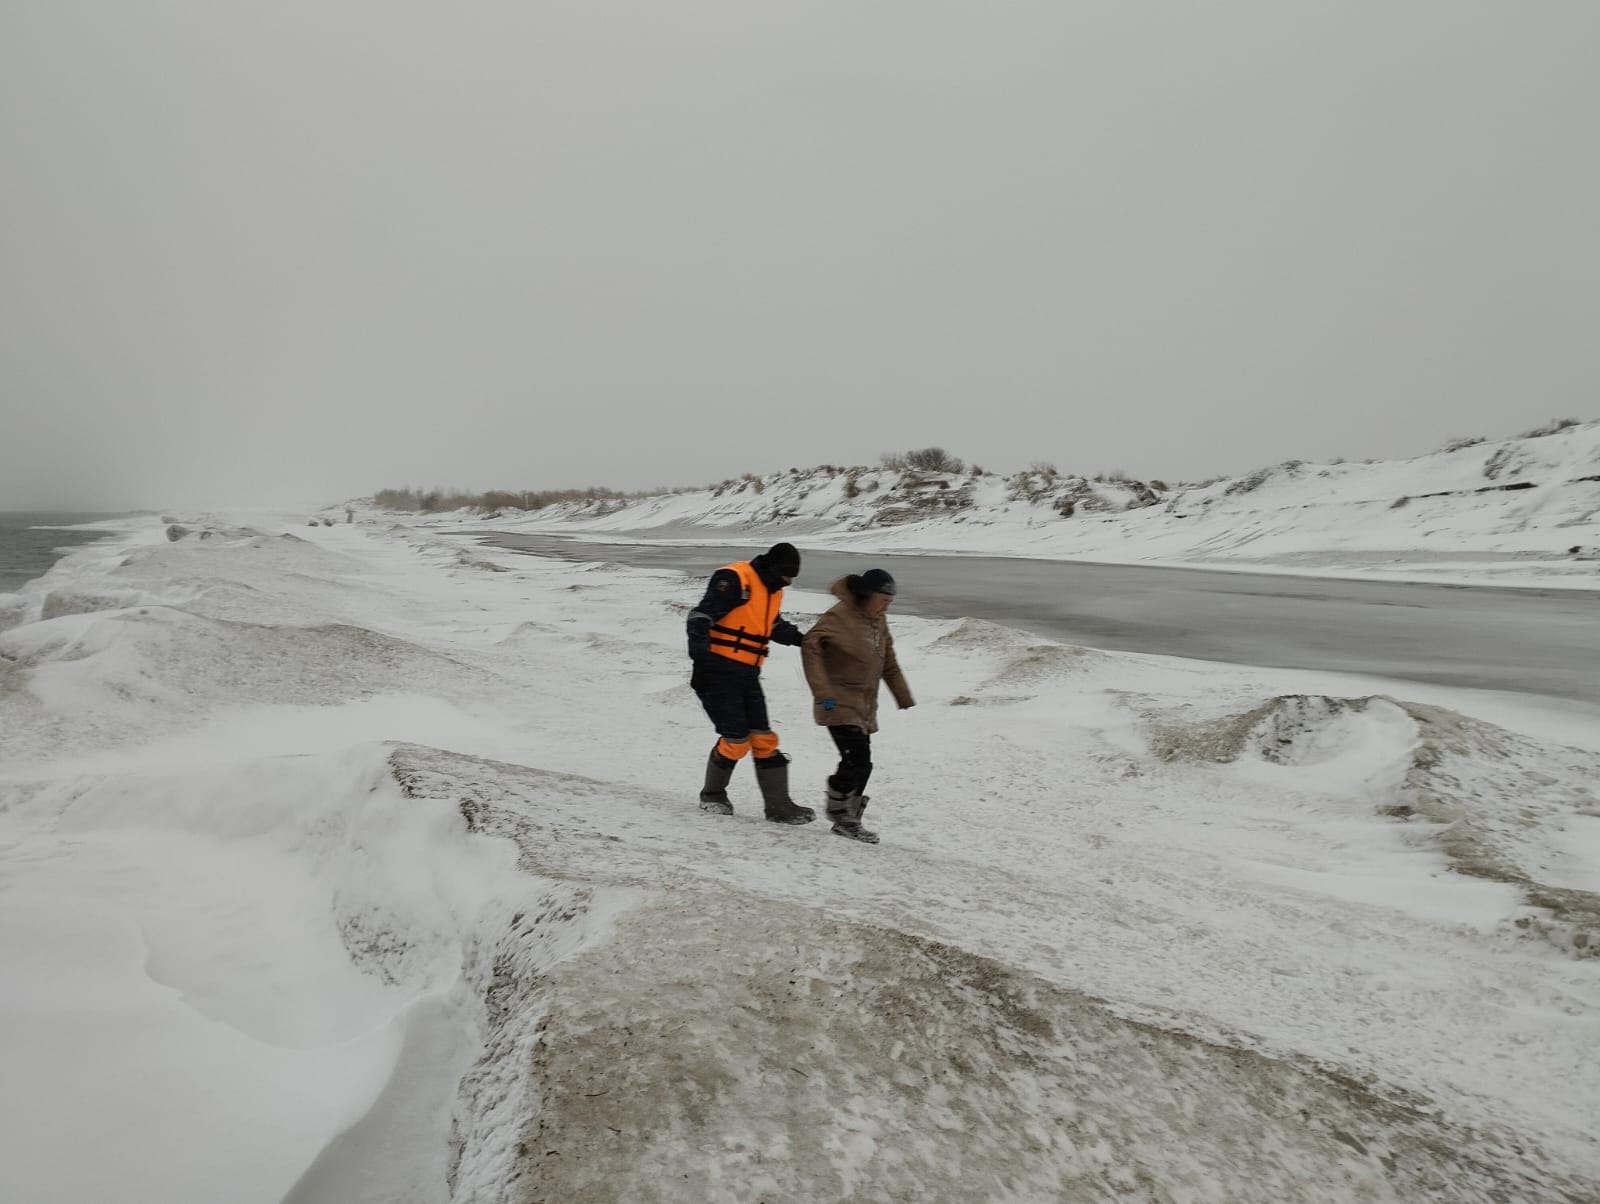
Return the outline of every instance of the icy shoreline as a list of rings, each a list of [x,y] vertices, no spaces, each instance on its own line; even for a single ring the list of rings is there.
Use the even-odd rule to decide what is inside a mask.
[[[1031,470],[1015,474],[935,473],[876,467],[796,469],[653,496],[559,503],[534,512],[509,511],[487,518],[464,513],[405,521],[454,526],[469,522],[513,533],[570,534],[592,542],[743,543],[754,534],[803,540],[813,548],[886,553],[1000,556],[1438,583],[1600,590],[1600,421],[1510,440],[1468,442],[1408,460],[1318,465],[1293,460],[1236,478],[1189,486]]]
[[[753,527],[704,527],[691,531],[672,526],[670,536],[653,527],[630,530],[596,529],[580,518],[545,520],[522,518],[486,522],[481,516],[458,513],[427,519],[406,516],[407,524],[444,533],[492,536],[498,533],[548,536],[601,545],[644,545],[685,547],[742,546],[753,540],[787,538],[815,551],[965,558],[1004,558],[1328,579],[1533,590],[1554,589],[1600,594],[1600,556],[1550,555],[1536,552],[1430,553],[1414,549],[1358,553],[1311,550],[1281,553],[1273,558],[1252,558],[1240,555],[1214,558],[1118,555],[1116,547],[1098,547],[1089,555],[1063,557],[1054,549],[961,545],[950,542],[946,530],[927,529],[887,539],[882,532],[849,533],[808,524],[760,524]]]

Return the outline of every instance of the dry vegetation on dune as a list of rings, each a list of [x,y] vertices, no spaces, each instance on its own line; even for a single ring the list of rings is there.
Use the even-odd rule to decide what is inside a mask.
[[[535,511],[554,504],[606,502],[621,504],[633,499],[706,489],[716,498],[728,492],[764,492],[770,482],[786,475],[746,472],[709,485],[622,491],[602,486],[567,489],[523,490],[492,490],[480,493],[436,487],[427,491],[412,487],[380,489],[372,498],[378,508],[396,511],[438,513],[459,510],[501,511],[506,510]],[[876,466],[820,464],[809,469],[788,468],[787,476],[802,476],[845,477],[847,497],[878,488],[876,480],[859,486],[860,478],[882,472],[896,472],[911,478],[911,484],[925,484],[925,478],[964,476],[974,480],[990,475],[978,464],[970,464],[935,445],[902,452],[883,452]],[[1060,475],[1053,464],[1037,460],[1030,472],[1053,480]],[[1087,478],[1102,483],[1129,480],[1118,471]]]
[[[992,474],[936,445],[881,453],[877,465],[818,464],[808,469],[796,467],[763,475],[749,471],[716,482],[694,486],[668,486],[628,491],[601,486],[562,489],[470,491],[437,487],[427,490],[411,487],[381,489],[372,497],[377,508],[429,514],[459,510],[498,511],[534,511],[562,503],[609,503],[613,509],[637,499],[707,490],[714,497],[746,491],[761,493],[786,477],[844,477],[847,498],[879,488],[879,474],[898,473],[910,480],[901,483],[916,487],[932,482],[944,488],[962,484],[952,478],[965,477],[974,482]],[[1162,479],[1134,477],[1119,469],[1094,473],[1062,473],[1054,460],[1040,458],[1007,478],[1013,500],[1043,501],[1047,494],[1064,517],[1082,508],[1101,509],[1086,489],[1089,484],[1122,486],[1134,495],[1125,505],[1131,509],[1150,505],[1175,489]],[[1560,418],[1526,431],[1508,444],[1488,466],[1488,476],[1496,476],[1518,442],[1555,436],[1586,424],[1574,418]],[[1304,467],[1305,460],[1291,460],[1239,475],[1230,482],[1229,495],[1253,491],[1277,472]],[[1462,451],[1487,442],[1480,436],[1451,439],[1438,450],[1445,453]],[[1203,488],[1229,479],[1216,477],[1205,480],[1177,483],[1177,489]],[[1347,462],[1340,456],[1328,462],[1335,465]],[[1412,499],[1404,498],[1394,504],[1399,507]]]
[[[577,489],[524,491],[497,490],[475,493],[451,489],[384,488],[376,492],[373,501],[379,508],[397,511],[436,513],[466,509],[481,510],[497,510],[514,509],[532,511],[563,502],[607,500],[646,496],[670,490],[651,490],[628,493],[600,486]]]

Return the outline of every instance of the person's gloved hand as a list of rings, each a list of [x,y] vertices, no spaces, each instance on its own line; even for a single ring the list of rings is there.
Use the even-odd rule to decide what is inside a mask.
[[[710,684],[709,679],[710,675],[705,658],[696,658],[693,663],[690,681],[691,689],[698,693],[703,692]]]
[[[835,700],[831,697],[826,697],[819,704],[824,711],[830,711],[834,709],[835,705]]]

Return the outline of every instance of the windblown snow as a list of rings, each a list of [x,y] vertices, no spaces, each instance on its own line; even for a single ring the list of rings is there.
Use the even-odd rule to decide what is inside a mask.
[[[734,778],[735,817],[705,817],[693,803],[710,733],[685,680],[681,620],[700,583],[675,573],[471,551],[412,522],[318,526],[257,516],[169,535],[156,519],[126,519],[0,609],[0,1173],[0,1199],[45,1202],[968,1201],[1591,1201],[1600,1196],[1600,798],[1600,741],[1564,743],[1514,698],[1263,670],[1052,645],[987,622],[894,618],[897,646],[920,706],[885,716],[872,792],[877,848],[763,821],[748,769]],[[802,802],[819,793],[833,747],[813,726],[797,658],[780,653],[765,678]],[[832,600],[805,588],[789,598],[802,626]]]

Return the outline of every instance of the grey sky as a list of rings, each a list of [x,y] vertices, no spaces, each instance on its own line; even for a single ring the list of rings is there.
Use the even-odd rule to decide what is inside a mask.
[[[0,0],[0,506],[328,503],[387,485],[535,488],[687,484],[935,444],[996,471],[1047,458],[1063,468],[1194,479],[1282,459],[1413,455],[1458,434],[1510,435],[1554,416],[1600,416],[1600,6],[1592,0],[1142,3],[493,0],[456,4],[393,0]]]

